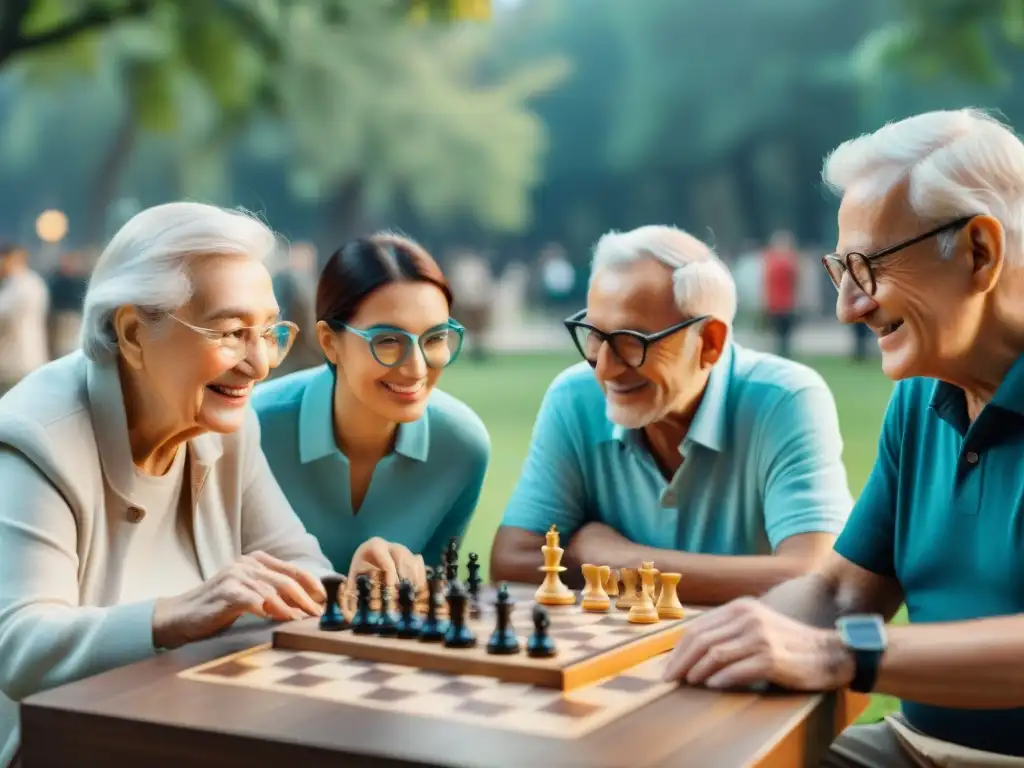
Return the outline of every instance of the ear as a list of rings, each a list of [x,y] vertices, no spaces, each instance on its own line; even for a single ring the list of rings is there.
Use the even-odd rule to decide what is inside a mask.
[[[136,370],[143,368],[143,355],[141,335],[143,331],[143,324],[135,307],[129,306],[124,306],[116,309],[113,321],[113,325],[119,350],[126,363]]]
[[[324,321],[318,321],[316,325],[316,334],[317,340],[328,361],[337,367],[339,355],[336,348],[337,338],[337,333]]]
[[[715,364],[722,355],[728,335],[727,326],[719,319],[712,317],[705,321],[701,332],[702,346],[700,357],[701,368],[709,368]]]
[[[967,225],[966,233],[969,240],[972,287],[979,293],[987,293],[995,287],[1004,264],[1005,245],[1005,233],[999,221],[990,216],[977,216]]]

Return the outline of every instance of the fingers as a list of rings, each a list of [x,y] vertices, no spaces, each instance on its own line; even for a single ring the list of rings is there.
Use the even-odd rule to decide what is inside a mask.
[[[699,675],[701,668],[706,669],[711,662],[706,660],[710,651],[715,650],[719,644],[734,639],[743,632],[742,623],[734,619],[724,623],[712,624],[710,628],[702,631],[698,628],[684,628],[684,635],[668,660],[664,674],[665,679],[685,679],[690,684],[697,684],[704,678],[695,679],[695,672]]]
[[[758,656],[765,646],[756,635],[738,634],[728,640],[724,637],[710,645],[707,651],[700,656],[685,675],[687,683],[691,685],[706,684],[709,679],[732,665],[750,658]]]
[[[268,606],[266,598],[259,589],[253,587],[241,580],[233,579],[224,584],[221,591],[221,596],[227,612],[236,616],[245,613],[250,613],[263,618],[274,618],[274,612],[278,608],[274,606]],[[284,606],[286,614],[288,608]]]
[[[254,595],[258,597],[259,603],[259,610],[251,610],[251,603],[243,603],[247,611],[263,617],[279,621],[285,621],[302,619],[306,616],[301,610],[288,604],[271,584],[249,575],[241,574],[236,579],[237,588],[231,592],[232,596]]]
[[[723,689],[754,685],[768,680],[771,672],[770,660],[763,655],[746,656],[746,657],[722,669],[710,677],[706,682],[707,688]]]
[[[417,591],[426,585],[427,580],[425,563],[422,554],[415,555],[415,578],[414,585]]]
[[[299,570],[294,567],[272,558],[269,566],[265,564],[267,555],[263,555],[261,559],[255,556],[243,559],[240,563],[242,572],[248,577],[250,585],[255,580],[271,586],[275,591],[286,603],[303,611],[310,616],[319,616],[322,611],[321,604],[313,600],[305,588],[294,578],[285,572],[289,570]]]
[[[321,581],[307,571],[291,563],[286,562],[260,551],[255,551],[250,556],[268,569],[287,575],[300,585],[315,602],[322,603],[326,601],[326,594]]]

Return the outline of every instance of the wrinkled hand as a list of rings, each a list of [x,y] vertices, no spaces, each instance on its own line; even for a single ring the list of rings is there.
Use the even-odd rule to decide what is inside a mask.
[[[668,660],[664,673],[665,680],[681,680],[692,685],[705,685],[710,688],[731,688],[763,683],[772,683],[792,690],[813,691],[834,690],[848,685],[853,676],[854,668],[852,659],[841,643],[837,632],[810,626],[786,617],[752,598],[741,598],[700,616],[685,626],[683,635]]]
[[[154,644],[161,648],[172,648],[210,636],[229,627],[245,613],[280,621],[293,620],[320,615],[326,597],[321,582],[311,574],[296,566],[282,561],[262,552],[254,552],[243,556],[196,588],[179,596],[159,600],[154,611],[153,626]]]
[[[413,554],[410,550],[401,544],[393,543],[379,537],[373,537],[362,544],[353,555],[347,582],[351,590],[355,588],[356,579],[361,573],[383,571],[387,586],[393,587],[402,579],[410,580],[416,593],[426,585],[426,569],[422,556]]]

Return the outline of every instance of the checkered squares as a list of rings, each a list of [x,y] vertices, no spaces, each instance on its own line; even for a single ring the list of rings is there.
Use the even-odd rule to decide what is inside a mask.
[[[341,655],[291,651],[262,647],[185,671],[182,676],[192,680],[300,695],[347,705],[464,722],[556,738],[577,738],[629,713],[670,691],[674,686],[660,681],[660,669],[665,660],[659,657],[632,668],[626,673],[568,693],[521,683],[506,683],[490,677],[452,674],[355,659]],[[588,636],[583,644],[594,641]]]

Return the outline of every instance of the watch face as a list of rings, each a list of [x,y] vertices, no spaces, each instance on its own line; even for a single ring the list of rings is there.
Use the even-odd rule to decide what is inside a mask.
[[[887,644],[884,629],[884,623],[880,617],[870,616],[851,616],[840,619],[838,627],[844,642],[847,646],[855,650],[878,651],[885,650]]]

